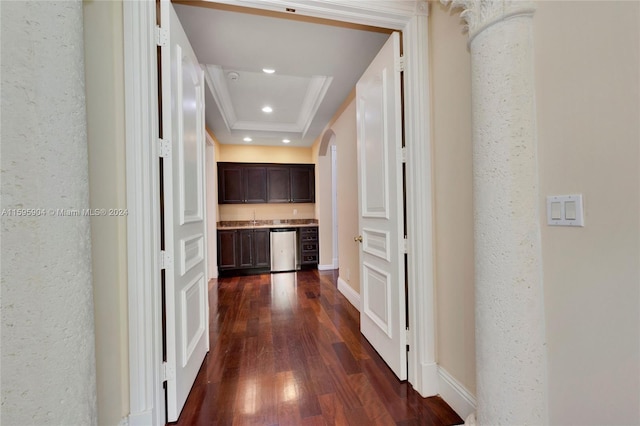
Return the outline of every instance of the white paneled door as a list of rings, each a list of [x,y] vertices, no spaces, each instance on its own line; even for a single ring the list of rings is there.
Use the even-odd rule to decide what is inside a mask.
[[[177,420],[209,347],[208,319],[207,254],[205,213],[205,180],[204,77],[203,72],[172,6],[168,1],[161,1],[161,22],[164,33],[160,38],[161,54],[163,137],[165,144],[171,144],[163,160],[163,187],[165,254],[165,277],[167,416],[168,423]]]
[[[361,331],[401,381],[407,378],[405,284],[402,143],[402,119],[400,51],[400,34],[394,32],[356,85],[359,195],[359,231],[361,270]]]

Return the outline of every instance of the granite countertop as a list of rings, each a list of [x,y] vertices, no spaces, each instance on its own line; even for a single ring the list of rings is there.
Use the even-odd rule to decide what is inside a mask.
[[[315,226],[319,226],[317,219],[284,219],[282,220],[271,220],[227,221],[221,221],[217,223],[217,229],[225,229],[229,230],[236,229],[273,228],[282,228]]]

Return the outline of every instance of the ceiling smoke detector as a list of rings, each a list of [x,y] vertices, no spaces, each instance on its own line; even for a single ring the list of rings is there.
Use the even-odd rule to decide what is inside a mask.
[[[239,78],[239,74],[236,72],[232,72],[234,71],[227,73],[227,77],[232,81],[237,81]]]

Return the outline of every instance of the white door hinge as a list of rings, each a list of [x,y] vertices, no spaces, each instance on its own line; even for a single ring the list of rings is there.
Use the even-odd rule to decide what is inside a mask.
[[[172,150],[171,143],[169,140],[165,139],[158,139],[159,144],[158,145],[158,156],[162,158],[166,158],[170,157]]]
[[[396,59],[396,65],[395,63],[396,72],[404,72],[405,70],[405,60],[404,55],[402,55],[397,58]]]
[[[411,333],[409,328],[407,327],[405,331],[405,336],[406,350],[409,351],[410,349],[411,337]]]
[[[169,252],[162,250],[160,252],[160,269],[169,269],[173,268],[173,258]]]
[[[167,362],[163,362],[161,368],[161,380],[162,382],[170,380],[175,380],[175,370],[174,368],[169,366]]]
[[[158,46],[162,47],[167,45],[169,36],[169,32],[165,29],[160,27],[161,26],[156,26],[155,29],[155,34],[156,42],[157,46]]]
[[[405,146],[401,148],[401,154],[402,162],[405,163],[407,162],[407,147]]]
[[[407,236],[404,236],[403,243],[403,253],[406,254],[408,253],[408,241]]]

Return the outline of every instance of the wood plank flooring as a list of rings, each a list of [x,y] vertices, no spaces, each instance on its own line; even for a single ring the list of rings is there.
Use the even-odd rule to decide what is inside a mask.
[[[421,398],[408,383],[399,381],[359,331],[359,313],[336,289],[337,274],[333,271],[321,272],[315,270],[219,279],[210,283],[210,349],[178,421],[177,425],[358,425],[449,425],[464,423],[440,397]]]

